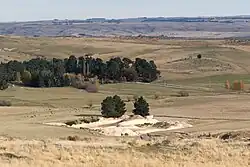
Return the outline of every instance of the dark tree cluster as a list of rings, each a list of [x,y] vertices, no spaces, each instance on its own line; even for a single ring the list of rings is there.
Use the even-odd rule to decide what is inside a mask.
[[[147,82],[151,82],[157,79],[161,71],[158,71],[154,61],[149,61],[149,62],[144,59],[137,58],[133,61],[127,58],[120,59],[120,57],[112,58],[106,62],[99,58],[93,58],[90,56],[83,56],[78,58],[72,55],[68,58],[62,59],[53,58],[52,60],[49,60],[41,58],[36,58],[23,62],[19,62],[15,60],[0,64],[0,87],[4,87],[8,82],[12,81],[16,81],[19,75],[20,75],[22,81],[25,85],[35,87],[58,87],[69,86],[70,84],[69,80],[65,79],[64,74],[67,73],[76,74],[76,75],[80,74],[86,78],[90,78],[97,77],[102,83],[119,82],[125,81],[130,82],[134,81]]]
[[[118,96],[116,95],[112,97],[110,96],[106,97],[101,104],[101,113],[103,117],[108,118],[118,118],[122,116],[126,113],[126,106],[125,102]],[[149,115],[149,105],[143,97],[139,97],[139,98],[135,100],[134,105],[133,114],[135,115],[139,115],[145,117]]]

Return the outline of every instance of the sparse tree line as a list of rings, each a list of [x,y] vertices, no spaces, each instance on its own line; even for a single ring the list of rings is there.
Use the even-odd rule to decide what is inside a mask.
[[[103,117],[110,118],[118,118],[122,116],[126,113],[126,105],[124,101],[117,95],[113,96],[109,96],[105,98],[101,104],[101,113]],[[140,97],[135,99],[133,112],[135,115],[139,115],[145,117],[149,115],[149,105],[143,97]]]
[[[144,59],[137,58],[133,61],[128,58],[124,58],[122,59],[119,57],[112,58],[107,61],[106,62],[99,58],[94,58],[90,56],[83,56],[78,58],[72,55],[68,58],[62,59],[54,58],[51,60],[40,58],[35,58],[27,61],[21,62],[15,60],[0,64],[0,87],[2,90],[7,88],[7,83],[14,81],[21,81],[25,86],[38,87],[57,87],[70,86],[72,83],[72,75],[77,76],[78,80],[88,81],[90,77],[91,78],[97,77],[102,84],[106,83],[119,82],[130,82],[134,81],[145,82],[151,82],[157,79],[160,73],[155,64],[154,61],[148,61]]]

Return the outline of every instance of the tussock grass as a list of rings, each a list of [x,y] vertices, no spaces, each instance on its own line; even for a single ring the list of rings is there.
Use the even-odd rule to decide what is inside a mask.
[[[163,142],[159,144],[149,144],[142,146],[138,146],[130,145],[130,147],[125,147],[121,148],[113,147],[98,146],[94,148],[94,143],[87,141],[53,141],[47,142],[43,141],[9,141],[7,140],[1,141],[0,160],[0,165],[6,167],[48,167],[53,166],[60,167],[64,166],[71,167],[113,167],[167,167],[176,167],[180,166],[195,167],[201,166],[208,167],[244,167],[249,165],[250,150],[246,143],[235,142],[223,143],[219,140],[215,139],[202,139],[198,140],[190,139],[181,140],[172,142]],[[3,156],[5,155],[15,155],[13,156]]]

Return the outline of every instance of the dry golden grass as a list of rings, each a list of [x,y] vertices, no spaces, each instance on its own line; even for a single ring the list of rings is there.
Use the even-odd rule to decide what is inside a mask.
[[[168,78],[174,79],[181,78],[207,76],[216,74],[233,73],[231,72],[239,73],[246,72],[246,70],[250,70],[247,66],[250,62],[248,58],[250,53],[246,50],[242,50],[239,48],[234,48],[225,46],[223,41],[215,40],[208,41],[204,40],[196,40],[192,41],[188,40],[161,40],[154,42],[155,41],[129,40],[103,38],[56,38],[42,37],[38,38],[18,37],[6,37],[2,36],[0,39],[0,44],[1,48],[14,49],[10,51],[0,51],[0,58],[2,61],[15,60],[24,60],[39,56],[50,58],[54,57],[63,58],[73,54],[77,56],[81,56],[88,53],[96,54],[95,57],[100,57],[106,60],[114,56],[126,57],[134,59],[134,58],[139,57],[154,60],[162,72],[162,75]],[[211,58],[222,63],[231,63],[235,68],[231,71],[210,71],[211,69],[207,72],[197,72],[197,67],[191,65],[189,69],[181,70],[168,63],[174,60],[178,60],[188,58],[191,56],[195,58],[197,54],[201,54],[204,57]],[[191,71],[191,74],[186,74],[186,71]],[[189,63],[184,61],[182,64]]]
[[[165,99],[172,98],[176,98],[172,96],[176,94],[181,91],[187,91],[191,96],[208,95],[212,95],[211,92],[207,91],[206,88],[196,86],[191,88],[184,86],[179,87],[165,86],[162,84],[151,84],[123,83],[118,84],[112,84],[100,85],[98,93],[89,93],[84,90],[80,90],[75,88],[70,87],[60,88],[40,88],[16,87],[7,89],[1,92],[0,96],[0,100],[6,100],[11,102],[13,106],[38,106],[51,107],[62,108],[66,107],[79,108],[85,107],[91,101],[94,106],[100,106],[101,102],[108,96],[112,96],[116,94],[122,97],[123,100],[128,101],[127,105],[128,112],[132,111],[133,105],[132,101],[127,98],[133,98],[133,96],[142,96],[146,98],[149,103],[151,107],[168,107],[170,103],[165,103]],[[100,113],[99,111],[96,112]]]
[[[249,116],[249,95],[231,95],[224,87],[225,81],[242,80],[246,83],[250,83],[249,76],[249,50],[231,46],[229,47],[222,45],[224,41],[205,41],[161,40],[153,42],[138,40],[105,39],[83,38],[48,38],[0,37],[1,48],[17,48],[10,52],[0,51],[0,59],[5,61],[10,60],[24,60],[39,56],[65,58],[72,54],[80,56],[86,53],[93,53],[102,58],[107,59],[113,56],[119,56],[133,58],[140,57],[154,60],[162,72],[163,79],[167,79],[167,86],[162,83],[146,84],[125,83],[117,84],[101,85],[98,93],[92,94],[72,88],[53,88],[47,89],[14,87],[1,92],[0,100],[7,100],[17,107],[7,108],[1,108],[0,117],[0,133],[32,139],[39,138],[31,141],[14,139],[0,138],[0,166],[7,167],[47,167],[51,166],[88,167],[158,167],[164,166],[175,167],[179,166],[186,167],[232,167],[241,167],[250,166],[250,154],[249,143],[236,141],[224,143],[217,139],[202,139],[192,138],[173,141],[169,144],[149,145],[145,142],[140,141],[132,142],[127,139],[111,140],[111,137],[102,139],[102,142],[93,140],[76,141],[76,142],[52,140],[48,141],[47,138],[52,137],[57,138],[70,135],[93,136],[93,134],[80,130],[43,126],[41,122],[49,122],[76,119],[76,114],[94,114],[99,113],[100,103],[107,96],[117,94],[127,101],[128,111],[132,111],[133,104],[132,99],[136,96],[144,96],[150,104],[152,114],[163,114],[171,116],[198,117],[196,118],[210,117],[211,121],[197,120],[193,128],[184,130],[192,132],[203,131],[242,129],[249,128],[250,121],[234,121],[229,119],[237,118],[241,119]],[[201,66],[186,61],[190,56],[195,58],[197,54],[201,54],[203,58],[209,58],[233,66],[232,71],[217,71],[199,72]],[[181,91],[188,91],[190,97],[180,98],[171,96]],[[228,118],[227,121],[211,120],[215,118],[219,119]],[[179,70],[179,65],[185,65],[185,69]],[[225,94],[220,96],[215,93]],[[41,142],[41,138],[47,140]],[[86,110],[86,106],[91,109]],[[190,70],[192,73],[185,72]]]
[[[24,141],[15,139],[11,141],[2,138],[0,146],[1,146],[0,155],[0,165],[4,167],[64,167],[113,167],[167,167],[177,167],[181,166],[192,167],[198,167],[202,166],[207,167],[245,167],[250,165],[250,156],[249,143],[239,142],[222,143],[219,139],[187,139],[166,143],[147,145],[136,145],[120,144],[120,147],[104,146],[94,146],[97,144],[87,141],[79,141],[75,142],[67,141]]]

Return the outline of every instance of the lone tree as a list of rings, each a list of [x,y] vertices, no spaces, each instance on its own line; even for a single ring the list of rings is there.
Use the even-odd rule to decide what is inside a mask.
[[[143,97],[138,98],[135,102],[134,105],[135,110],[134,108],[133,112],[135,115],[140,115],[144,117],[149,115],[149,105]]]
[[[200,55],[199,53],[197,56],[198,59],[201,59],[202,57],[201,53]]]
[[[118,118],[124,115],[126,111],[125,105],[127,105],[124,102],[119,96],[116,95],[112,97],[110,96],[103,100],[103,102],[101,104],[102,107],[101,108],[102,111],[101,112],[102,116],[108,118]]]

